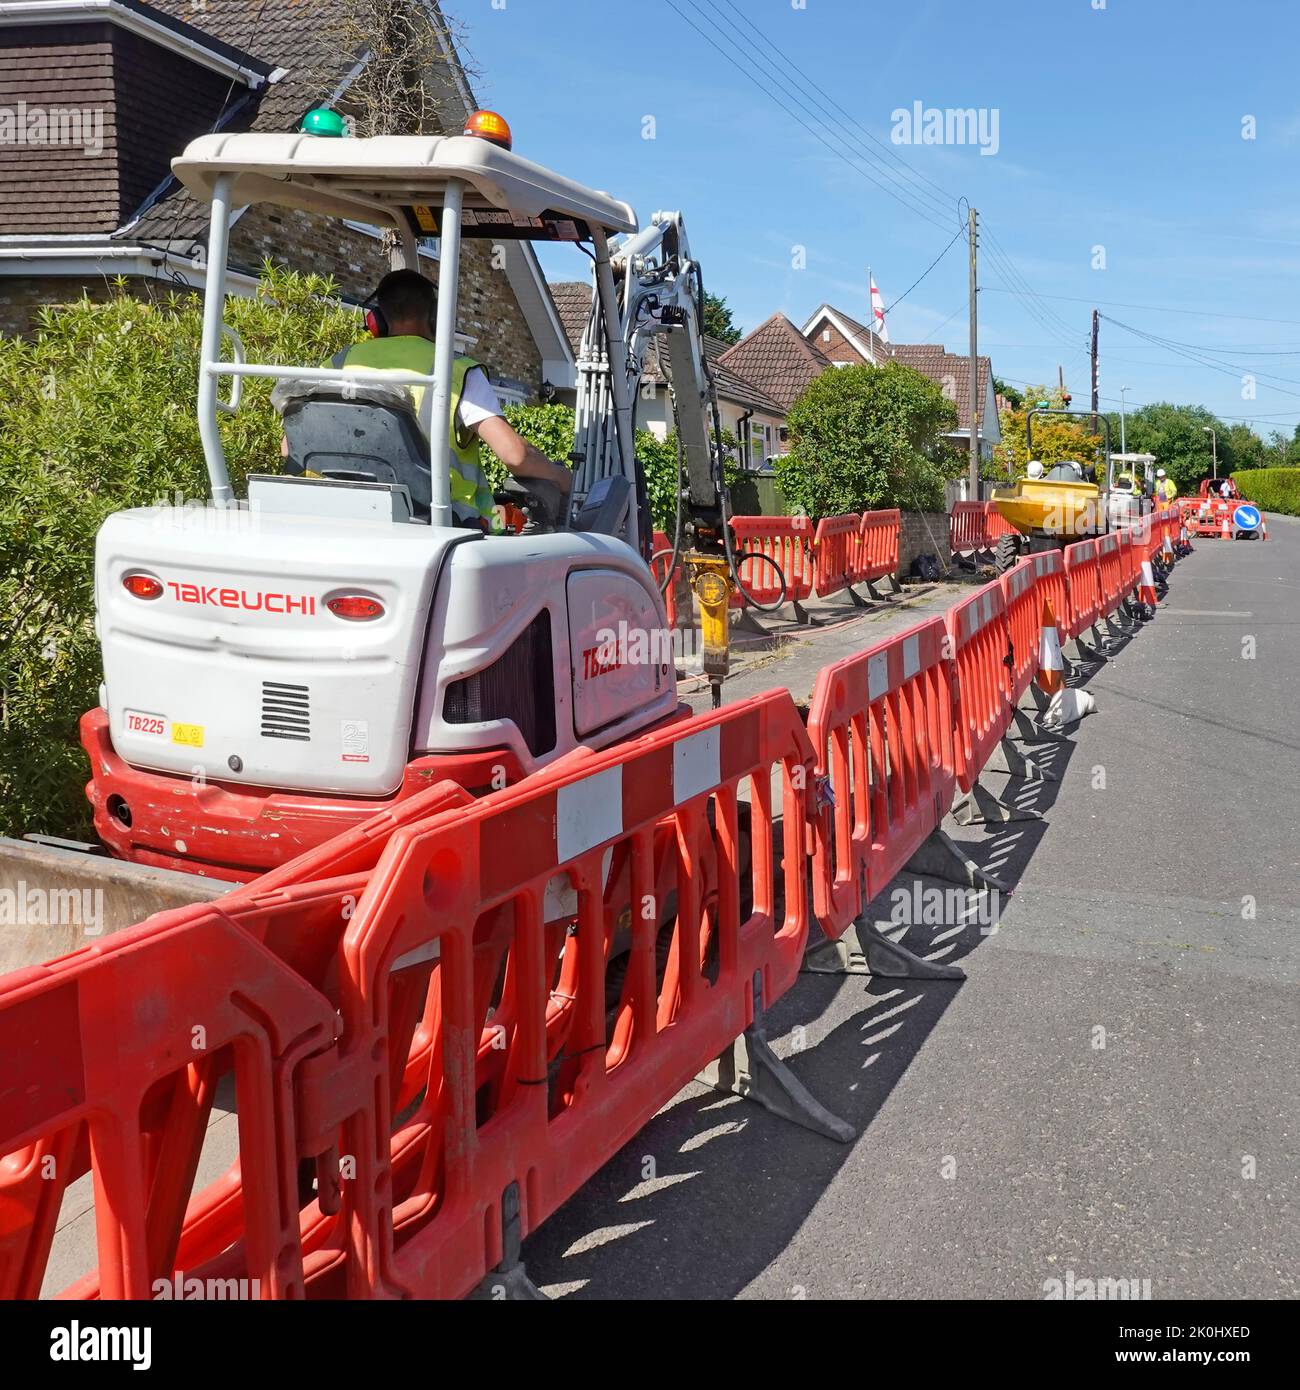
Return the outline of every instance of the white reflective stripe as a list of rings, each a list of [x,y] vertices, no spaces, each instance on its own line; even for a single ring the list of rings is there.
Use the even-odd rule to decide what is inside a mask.
[[[1040,638],[1040,646],[1039,663],[1040,667],[1050,670],[1062,670],[1062,656],[1056,626],[1042,626]]]
[[[720,780],[720,749],[721,727],[716,725],[679,741],[673,747],[674,804],[680,805],[703,792],[716,787]]]
[[[419,964],[439,959],[441,942],[439,937],[416,947],[397,958],[389,969],[392,973]]]
[[[904,639],[902,657],[903,668],[902,673],[904,681],[910,679],[920,668],[919,645],[919,635],[914,635]]]
[[[604,840],[622,832],[622,765],[615,766],[559,788],[556,797],[556,846],[558,861],[565,863]],[[508,853],[508,847],[502,847],[502,853]]]
[[[990,592],[986,592],[983,597],[982,603],[983,609],[983,616],[981,622],[981,626],[985,623],[991,621],[993,614],[993,594]]]
[[[869,702],[872,702],[889,691],[888,663],[888,651],[882,651],[869,658],[868,665],[868,682]]]

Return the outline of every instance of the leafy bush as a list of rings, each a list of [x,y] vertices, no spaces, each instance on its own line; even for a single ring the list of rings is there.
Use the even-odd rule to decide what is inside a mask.
[[[92,628],[94,536],[108,514],[128,507],[207,497],[209,490],[195,415],[201,304],[194,295],[173,293],[149,303],[134,297],[121,285],[106,303],[81,302],[41,311],[36,335],[28,340],[0,337],[0,727],[0,833],[89,834],[89,813],[82,791],[88,768],[77,738],[77,718],[97,702],[101,660]],[[334,286],[324,278],[268,270],[254,298],[229,300],[226,318],[244,341],[250,360],[312,364],[358,338],[358,315],[332,301]],[[270,381],[247,380],[241,412],[220,422],[230,471],[238,492],[248,471],[274,471],[279,467],[280,422],[269,403]]]
[[[1300,467],[1277,467],[1233,472],[1232,476],[1243,496],[1264,510],[1292,516],[1300,515]]]
[[[880,507],[899,506],[917,510],[944,509],[944,481],[962,473],[965,457],[941,436],[957,426],[956,406],[926,376],[896,362],[879,367],[860,365],[824,372],[812,381],[787,412],[792,451],[776,460],[777,480],[788,504],[816,518]]]

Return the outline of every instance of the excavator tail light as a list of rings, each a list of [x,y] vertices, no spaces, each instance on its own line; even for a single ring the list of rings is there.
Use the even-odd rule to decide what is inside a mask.
[[[125,575],[122,582],[125,589],[135,597],[144,600],[151,600],[159,598],[163,592],[163,585],[155,576],[145,573],[137,572]]]
[[[335,616],[350,621],[369,621],[382,617],[385,612],[383,604],[369,595],[338,595],[327,601],[326,606]]]
[[[512,135],[509,125],[503,117],[497,113],[489,110],[480,110],[472,113],[467,119],[463,134],[483,138],[508,150],[512,150]]]

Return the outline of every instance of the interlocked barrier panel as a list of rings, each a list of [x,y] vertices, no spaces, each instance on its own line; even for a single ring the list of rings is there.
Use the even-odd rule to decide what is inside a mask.
[[[1097,621],[1101,610],[1101,592],[1095,540],[1085,540],[1064,548],[1064,567],[1070,602],[1070,622],[1065,634],[1066,639],[1074,639]]]
[[[816,823],[813,866],[814,910],[823,933],[832,940],[840,937],[867,903],[879,893],[941,821],[953,800],[955,773],[953,738],[952,664],[945,650],[947,630],[942,618],[932,618],[821,670],[809,710],[808,731],[815,753],[820,805]]]
[[[965,551],[985,550],[992,548],[1000,536],[1017,534],[1015,529],[1001,514],[993,502],[955,502],[950,515],[950,551],[955,554]]]
[[[1122,556],[1118,532],[1112,531],[1103,535],[1095,542],[1097,554],[1099,595],[1099,617],[1108,617],[1117,610],[1125,594]]]
[[[93,1175],[98,1266],[64,1292],[68,1297],[150,1297],[155,1281],[195,1269],[208,1252],[239,1244],[239,1277],[255,1280],[267,1298],[301,1293],[302,1270],[280,1258],[289,1207],[274,1166],[293,1146],[292,1077],[301,1073],[304,1058],[333,1044],[335,1003],[325,989],[340,938],[385,844],[397,828],[473,800],[463,788],[446,783],[420,793],[214,902],[169,911],[72,955],[0,979],[0,1295],[3,1299],[39,1296],[67,1187],[88,1172]],[[240,1162],[191,1200],[190,1196],[219,1083],[233,1076],[240,1111]]]
[[[1134,540],[1134,530],[1130,527],[1123,527],[1117,533],[1119,539],[1121,580],[1122,594],[1126,597],[1135,590],[1140,575],[1140,561],[1138,557],[1138,550]]]
[[[811,596],[814,578],[813,525],[810,517],[733,517],[730,522],[738,549],[749,550],[770,558],[779,566],[785,581],[785,602],[802,602]],[[781,596],[780,583],[771,565],[758,560],[742,560],[739,566],[739,578],[744,591],[761,604],[775,604]],[[732,595],[732,607],[742,607],[744,602],[740,593]]]
[[[818,522],[814,540],[814,591],[818,597],[825,597],[858,582],[859,556],[859,540],[862,519],[860,515],[851,513],[823,519]]]
[[[672,560],[673,542],[665,533],[655,530],[652,537],[652,557],[651,570],[656,582],[660,584],[663,591],[669,628],[675,628],[677,624],[677,582],[680,572],[680,565],[675,567],[670,580],[664,588],[665,580],[669,580],[668,567]]]
[[[812,749],[787,691],[779,691],[693,721],[689,735],[667,729],[587,762],[583,770],[503,793],[394,838],[347,933],[341,993],[342,1035],[330,1090],[329,1127],[341,1123],[343,1151],[366,1156],[364,1171],[341,1191],[343,1286],[351,1296],[456,1297],[468,1291],[502,1258],[501,1205],[506,1190],[517,1189],[523,1235],[553,1212],[753,1020],[756,978],[764,1007],[782,994],[797,976],[807,936],[805,813]],[[391,963],[415,954],[437,959],[426,1010],[432,1042],[419,1093],[392,1095],[384,1060],[409,1050],[383,1009]],[[557,914],[546,906],[558,878],[576,906]],[[394,1117],[413,1099],[415,1111],[395,1130]],[[781,846],[772,850],[779,802]]]
[[[964,792],[970,792],[992,749],[1001,741],[1011,721],[1010,639],[1002,587],[995,580],[948,610],[945,621],[954,658],[956,771],[959,784]]]
[[[1038,596],[1035,601],[1041,619],[1042,599],[1049,601],[1058,632],[1058,640],[1064,642],[1070,622],[1069,596],[1064,567],[1064,557],[1062,551],[1054,549],[1029,556],[1029,561],[1033,567]],[[1036,653],[1038,649],[1038,638],[1034,637],[1034,644]]]
[[[899,509],[886,509],[863,513],[858,538],[854,583],[874,581],[894,575],[898,571],[901,516]]]
[[[999,578],[1006,615],[1010,647],[1010,699],[1014,704],[1031,684],[1037,671],[1042,621],[1043,592],[1036,585],[1035,557],[1027,557]]]
[[[148,1297],[158,1279],[256,1280],[261,1296],[462,1296],[502,1259],[501,1208],[507,1189],[517,1189],[525,1235],[552,1212],[795,980],[807,938],[806,813],[813,750],[788,692],[777,691],[583,759],[472,803],[460,789],[389,837],[376,867],[373,826],[349,832],[346,845],[316,852],[309,884],[288,871],[215,902],[162,915],[83,952],[0,982],[6,1086],[0,1098],[0,1289],[12,1295],[39,1291],[66,1181],[90,1168],[96,1185],[100,1269],[71,1290],[83,1296]],[[233,1069],[238,1094],[240,1162],[222,1180],[190,1199],[217,1082]],[[37,1183],[52,1160],[67,1177]]]

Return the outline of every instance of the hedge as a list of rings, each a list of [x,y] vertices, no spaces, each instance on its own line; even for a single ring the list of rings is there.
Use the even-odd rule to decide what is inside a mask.
[[[1295,516],[1300,515],[1300,467],[1272,468],[1236,471],[1231,475],[1242,495],[1265,511]]]

